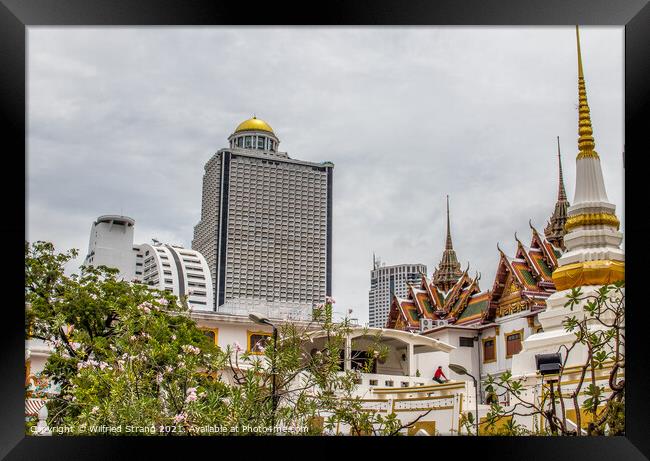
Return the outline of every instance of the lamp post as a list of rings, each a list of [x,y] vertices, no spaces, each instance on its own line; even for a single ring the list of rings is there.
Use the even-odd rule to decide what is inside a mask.
[[[542,376],[542,384],[545,375],[554,375],[546,381],[550,384],[551,414],[548,418],[550,427],[553,434],[557,436],[557,426],[553,418],[556,418],[556,410],[554,390],[554,383],[558,381],[558,377],[562,370],[562,361],[560,353],[552,353],[548,354],[539,354],[535,355],[536,365],[538,373]],[[576,431],[580,431],[579,426]]]
[[[258,324],[271,326],[273,329],[273,343],[274,351],[271,365],[272,369],[271,371],[272,375],[272,403],[271,426],[271,430],[274,431],[275,423],[275,414],[277,406],[276,377],[276,364],[277,342],[277,327],[266,318],[259,314],[253,313],[249,313],[249,319]]]
[[[469,374],[467,370],[463,366],[456,364],[449,364],[449,369],[460,375],[466,375],[472,378],[474,383],[475,389],[475,415],[476,435],[479,436],[479,426],[478,403],[478,384],[477,380],[473,375]]]

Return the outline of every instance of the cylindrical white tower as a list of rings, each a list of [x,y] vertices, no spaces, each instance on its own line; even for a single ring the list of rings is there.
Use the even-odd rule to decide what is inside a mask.
[[[138,249],[133,246],[135,219],[126,216],[116,215],[102,215],[92,224],[88,252],[83,265],[99,266],[103,265],[120,270],[119,278],[130,281],[135,277],[135,260]]]

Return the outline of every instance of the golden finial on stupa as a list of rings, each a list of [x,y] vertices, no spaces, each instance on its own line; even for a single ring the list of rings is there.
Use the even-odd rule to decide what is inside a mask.
[[[579,32],[578,26],[576,24],[577,53],[578,55],[578,79],[579,101],[579,125],[578,129],[579,133],[578,143],[579,151],[577,158],[580,159],[589,157],[600,158],[595,150],[595,144],[590,116],[590,112],[587,100],[587,96],[582,63]]]

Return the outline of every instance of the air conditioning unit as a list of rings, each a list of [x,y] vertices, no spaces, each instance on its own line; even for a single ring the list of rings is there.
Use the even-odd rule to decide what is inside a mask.
[[[448,320],[436,320],[435,323],[436,326],[441,326],[448,325]]]
[[[432,319],[421,318],[420,321],[420,330],[421,332],[433,328],[434,324]]]

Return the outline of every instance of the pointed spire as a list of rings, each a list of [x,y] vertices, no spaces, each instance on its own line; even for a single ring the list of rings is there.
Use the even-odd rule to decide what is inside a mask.
[[[559,201],[567,200],[563,178],[561,158],[560,143],[559,136],[557,136],[558,156],[559,177],[559,181],[558,200]]]
[[[461,266],[457,259],[456,254],[453,247],[450,230],[449,197],[447,194],[447,207],[446,211],[447,217],[447,228],[445,248],[440,262],[433,275],[433,284],[439,289],[443,291],[447,291],[459,280],[463,273],[461,270]]]
[[[556,247],[565,250],[564,239],[564,235],[566,234],[565,225],[568,215],[568,209],[570,205],[567,199],[564,186],[561,159],[559,136],[557,137],[559,178],[558,197],[553,213],[549,219],[547,225],[544,230],[544,234],[547,240]]]
[[[590,115],[590,111],[587,100],[586,87],[584,77],[581,53],[579,31],[577,24],[576,27],[576,33],[578,60],[578,82],[579,104],[579,135],[578,142],[579,150],[578,159],[589,157],[599,158],[595,148],[595,144]]]
[[[447,227],[446,244],[445,248],[448,250],[452,250],[453,248],[451,236],[450,231],[450,226],[449,205],[449,197],[447,194]]]
[[[622,240],[622,233],[618,232],[620,223],[615,214],[615,206],[608,200],[599,156],[596,152],[586,90],[580,43],[579,29],[576,25],[576,36],[578,67],[579,118],[578,125],[578,146],[579,150],[576,161],[575,193],[572,206],[568,208],[563,230],[568,234],[566,252],[557,259],[558,265],[552,276],[555,286],[558,291],[585,285],[601,285],[624,279],[624,253],[619,247]],[[584,230],[588,230],[588,236],[584,235]]]

